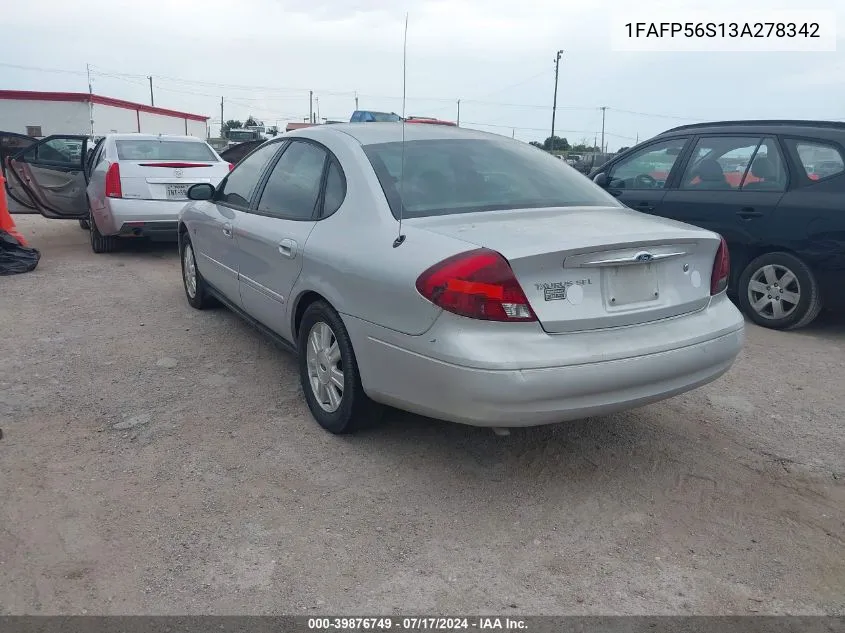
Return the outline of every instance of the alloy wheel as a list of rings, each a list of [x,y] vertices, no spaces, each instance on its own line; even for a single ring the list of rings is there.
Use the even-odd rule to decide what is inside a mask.
[[[337,338],[329,325],[319,320],[311,329],[308,336],[306,356],[308,375],[310,386],[317,402],[322,409],[329,413],[333,413],[339,408],[343,398],[344,388],[344,381],[343,364]]]
[[[195,260],[191,244],[189,243],[184,246],[183,253],[183,275],[186,289],[190,298],[193,299],[196,297],[197,289],[197,274]]]
[[[749,303],[752,309],[763,318],[772,320],[785,318],[791,315],[797,308],[801,298],[801,287],[795,274],[784,266],[777,264],[768,264],[757,270],[750,278],[747,290]]]

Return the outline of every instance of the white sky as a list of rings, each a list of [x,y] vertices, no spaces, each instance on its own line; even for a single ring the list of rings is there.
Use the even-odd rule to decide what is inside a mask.
[[[456,119],[456,99],[461,98],[461,124],[530,140],[542,140],[550,133],[555,51],[565,50],[561,65],[556,132],[574,142],[592,138],[601,130],[601,105],[607,106],[607,147],[615,149],[687,121],[742,118],[845,118],[845,0],[815,0],[810,8],[835,10],[840,34],[837,52],[791,53],[626,53],[610,51],[610,18],[616,11],[633,6],[631,0],[405,0],[297,0],[27,0],[3,12],[3,63],[73,72],[46,72],[0,65],[0,86],[6,89],[86,91],[85,64],[92,64],[95,94],[149,103],[148,75],[154,76],[156,105],[207,115],[218,121],[220,96],[225,96],[224,117],[244,120],[249,114],[279,126],[308,116],[308,89],[314,90],[321,116],[347,121],[355,106],[354,93],[358,91],[360,108],[401,112],[403,21],[409,11],[407,114]],[[737,1],[639,0],[642,7],[717,11],[720,7],[737,8]],[[763,18],[770,9],[801,10],[806,4],[795,0],[742,0],[742,9]]]

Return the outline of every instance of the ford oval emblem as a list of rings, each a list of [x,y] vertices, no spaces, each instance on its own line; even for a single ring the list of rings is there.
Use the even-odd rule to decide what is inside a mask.
[[[652,261],[655,257],[650,253],[646,252],[642,252],[635,255],[635,260],[641,262],[645,262]]]

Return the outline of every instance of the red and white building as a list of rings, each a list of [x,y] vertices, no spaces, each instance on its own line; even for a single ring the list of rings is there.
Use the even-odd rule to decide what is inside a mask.
[[[208,117],[86,93],[0,90],[0,130],[38,137],[60,134],[92,135],[92,120],[93,124],[93,136],[101,136],[111,133],[124,133],[139,132],[153,134],[189,135],[205,139],[208,135]]]

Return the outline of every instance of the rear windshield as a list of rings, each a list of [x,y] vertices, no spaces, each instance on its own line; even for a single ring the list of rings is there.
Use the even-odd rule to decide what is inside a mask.
[[[210,147],[203,142],[154,140],[116,140],[118,158],[122,160],[169,160],[192,161],[218,161]]]
[[[399,217],[400,199],[404,205],[403,216],[407,218],[508,209],[577,206],[620,206],[619,202],[584,176],[551,155],[529,145],[507,139],[445,139],[406,142],[404,150],[404,178],[400,184],[402,169],[402,142],[367,145],[363,148],[375,171],[395,217]]]

